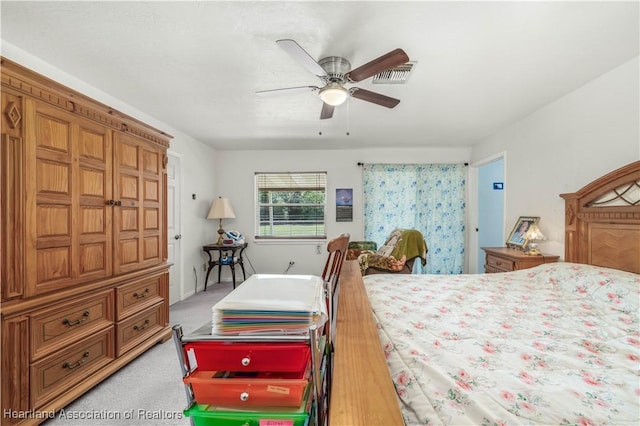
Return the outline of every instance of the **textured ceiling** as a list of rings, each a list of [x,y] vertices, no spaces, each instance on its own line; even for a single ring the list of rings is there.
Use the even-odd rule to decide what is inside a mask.
[[[297,149],[424,146],[449,147],[471,145],[618,66],[639,55],[639,2],[628,2],[292,2],[153,2],[15,2],[1,1],[1,40],[21,49],[189,135],[219,149]],[[314,92],[268,97],[255,96],[257,90],[320,84],[320,80],[287,55],[274,41],[285,38],[295,39],[312,57],[344,56],[354,68],[396,48],[403,48],[417,64],[406,85],[372,85],[370,79],[356,85],[402,100],[394,110],[354,99],[336,108],[333,120],[319,120],[321,101]]]

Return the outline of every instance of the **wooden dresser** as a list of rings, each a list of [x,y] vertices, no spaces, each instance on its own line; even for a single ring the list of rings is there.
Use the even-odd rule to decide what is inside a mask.
[[[171,337],[168,313],[167,216],[166,151],[172,137],[3,58],[1,68],[0,239],[2,393],[2,424],[39,424],[50,413],[63,407],[154,345]]]
[[[557,262],[560,256],[543,254],[539,255],[528,255],[521,251],[505,247],[494,247],[496,248],[482,247],[486,255],[484,268],[486,273],[508,272],[525,269],[547,263]]]

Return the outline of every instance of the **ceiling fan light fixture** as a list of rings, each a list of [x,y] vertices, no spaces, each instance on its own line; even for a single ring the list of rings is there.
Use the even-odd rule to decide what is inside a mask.
[[[348,96],[348,91],[341,85],[334,82],[329,84],[320,90],[319,96],[323,102],[327,104],[332,106],[336,106],[340,105],[345,102]]]

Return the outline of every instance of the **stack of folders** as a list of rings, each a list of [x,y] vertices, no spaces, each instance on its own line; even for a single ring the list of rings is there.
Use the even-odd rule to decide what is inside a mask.
[[[212,308],[212,334],[229,335],[260,334],[264,333],[275,334],[298,334],[307,332],[312,325],[321,326],[327,319],[326,305],[324,301],[323,282],[322,278],[311,275],[254,274]]]

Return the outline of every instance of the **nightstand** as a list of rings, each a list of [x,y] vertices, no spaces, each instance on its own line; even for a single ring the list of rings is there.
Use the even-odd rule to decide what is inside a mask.
[[[559,256],[546,254],[536,255],[528,255],[521,251],[505,247],[482,247],[486,254],[484,269],[486,273],[490,273],[507,272],[525,269],[540,265],[546,263],[558,262]]]

